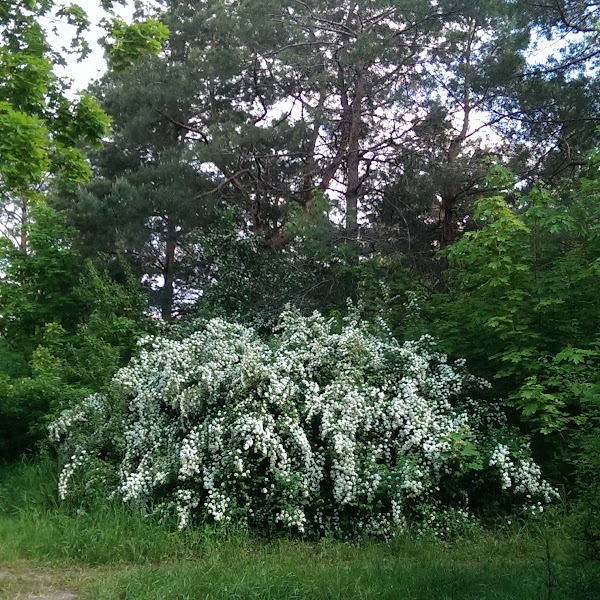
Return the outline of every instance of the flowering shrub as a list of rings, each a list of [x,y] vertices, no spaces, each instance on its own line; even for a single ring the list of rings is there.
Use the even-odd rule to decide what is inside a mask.
[[[318,534],[327,531],[352,535],[363,533],[390,535],[411,524],[446,531],[452,523],[468,522],[489,501],[538,512],[556,495],[532,461],[528,449],[506,425],[500,411],[470,398],[489,384],[468,375],[460,362],[451,365],[429,337],[401,344],[384,331],[376,336],[365,324],[350,318],[341,327],[317,314],[307,318],[287,310],[274,336],[265,342],[250,328],[213,318],[199,331],[180,341],[158,338],[142,339],[140,356],[115,376],[113,391],[90,397],[80,405],[63,413],[50,427],[51,437],[62,445],[67,459],[60,477],[60,496],[64,499],[101,486],[124,501],[137,503],[149,510],[176,516],[180,529],[197,521],[244,522],[252,526]],[[115,410],[118,397],[125,397],[125,409]]]

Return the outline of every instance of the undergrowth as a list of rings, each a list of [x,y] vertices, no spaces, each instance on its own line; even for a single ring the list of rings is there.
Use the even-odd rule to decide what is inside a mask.
[[[119,504],[100,503],[84,512],[59,504],[56,489],[57,463],[49,458],[0,468],[0,570],[42,570],[47,573],[72,568],[88,573],[76,591],[83,600],[266,599],[406,598],[411,599],[564,599],[591,600],[599,597],[600,587],[597,564],[583,560],[580,541],[570,532],[570,518],[554,514],[534,523],[508,522],[494,531],[480,529],[466,537],[444,540],[405,534],[386,542],[371,540],[349,543],[326,538],[316,543],[285,537],[264,539],[241,529],[205,527],[178,531],[173,524],[158,523]]]

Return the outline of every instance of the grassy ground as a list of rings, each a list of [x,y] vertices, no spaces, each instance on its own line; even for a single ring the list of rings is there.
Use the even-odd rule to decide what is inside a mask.
[[[262,599],[449,599],[600,600],[600,575],[598,566],[581,559],[580,548],[564,523],[522,525],[500,532],[484,532],[452,543],[405,536],[386,542],[341,543],[329,540],[313,543],[281,539],[265,541],[241,533],[219,534],[207,529],[178,533],[127,512],[117,506],[106,506],[84,514],[70,514],[56,506],[52,464],[40,463],[0,470],[0,599],[13,600],[35,598],[107,600]]]

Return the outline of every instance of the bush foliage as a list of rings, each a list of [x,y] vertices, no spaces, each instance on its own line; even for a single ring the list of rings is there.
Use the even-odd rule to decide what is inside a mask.
[[[517,508],[538,514],[557,494],[543,479],[523,440],[507,426],[500,410],[475,398],[489,384],[468,374],[460,361],[451,365],[429,337],[401,344],[381,325],[376,332],[353,316],[340,323],[315,313],[308,318],[287,310],[274,336],[264,341],[250,328],[215,318],[184,339],[144,338],[140,355],[116,374],[110,391],[92,396],[63,414],[50,427],[52,437],[60,444],[66,460],[60,478],[60,497],[81,500],[87,494],[104,493],[166,516],[175,516],[181,529],[194,522],[241,523],[264,530],[278,529],[309,534],[392,534],[411,525],[444,533],[469,524],[488,509]]]
[[[0,460],[13,459],[23,452],[31,452],[45,436],[47,424],[59,415],[63,409],[74,405],[93,392],[103,389],[118,368],[127,363],[147,323],[143,313],[145,303],[138,284],[130,278],[121,283],[114,281],[106,271],[98,269],[91,261],[84,261],[74,246],[75,231],[65,226],[62,215],[44,206],[37,206],[30,211],[34,219],[25,229],[29,247],[27,251],[14,246],[6,239],[0,239],[0,388]]]

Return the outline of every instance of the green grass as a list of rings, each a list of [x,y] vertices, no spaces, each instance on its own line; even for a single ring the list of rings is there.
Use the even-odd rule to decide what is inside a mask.
[[[329,540],[313,543],[283,539],[265,540],[240,532],[218,533],[208,528],[179,533],[116,505],[104,504],[82,515],[62,509],[56,500],[54,466],[50,460],[8,467],[0,471],[0,574],[0,598],[13,600],[43,589],[75,589],[82,600],[287,599],[457,599],[590,600],[600,598],[600,568],[581,559],[579,543],[570,535],[568,526],[557,519],[551,524],[538,523],[497,532],[483,532],[451,542],[403,536],[387,542],[343,543]]]
[[[528,542],[515,544],[511,539],[487,538],[458,544],[452,547],[430,541],[404,540],[388,544],[338,544],[318,546],[288,542],[243,548],[232,546],[197,561],[187,561],[180,564],[150,565],[123,573],[98,587],[93,597],[155,600],[203,598],[220,599],[242,598],[263,599],[297,598],[310,599],[398,599],[487,599],[586,598],[577,576],[582,582],[591,578],[591,571],[584,573],[558,559],[552,566],[553,571],[550,587],[542,553],[534,552]]]

